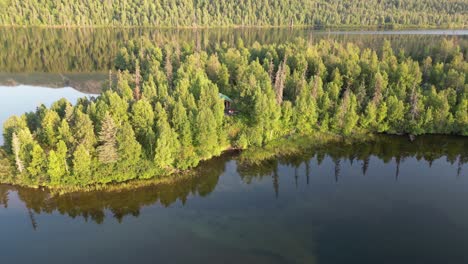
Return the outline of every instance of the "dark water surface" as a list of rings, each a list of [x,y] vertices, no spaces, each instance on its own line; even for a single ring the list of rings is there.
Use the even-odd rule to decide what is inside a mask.
[[[384,136],[371,143],[349,145],[337,144],[322,147],[298,156],[282,158],[254,166],[240,163],[238,154],[230,153],[202,164],[197,170],[199,176],[174,185],[152,186],[127,191],[78,193],[59,196],[54,196],[45,191],[26,189],[0,185],[0,250],[2,263],[465,263],[468,258],[468,178],[466,163],[468,159],[468,139],[461,137],[423,136],[410,143],[407,138]]]
[[[467,263],[468,256],[468,139],[464,137],[423,136],[410,143],[406,137],[381,136],[374,142],[350,145],[338,144],[322,147],[301,155],[273,160],[256,166],[242,164],[237,153],[229,153],[202,164],[197,170],[198,176],[173,185],[153,186],[115,192],[90,192],[55,196],[45,191],[0,185],[0,263],[113,263],[407,263]],[[445,38],[454,38],[466,55],[468,48],[468,30],[351,32],[274,29],[225,30],[77,29],[0,28],[0,124],[7,116],[33,110],[41,103],[48,104],[63,96],[73,101],[87,93],[98,93],[117,52],[122,44],[145,37],[159,43],[187,42],[198,50],[213,50],[218,45],[237,45],[240,37],[246,46],[261,43],[280,43],[300,37],[313,42],[326,38],[355,43],[360,46],[380,49],[384,40],[389,40],[396,51],[401,50],[419,60],[437,52]],[[27,86],[11,87],[19,84],[40,85],[50,87],[72,87],[78,89],[43,89]]]

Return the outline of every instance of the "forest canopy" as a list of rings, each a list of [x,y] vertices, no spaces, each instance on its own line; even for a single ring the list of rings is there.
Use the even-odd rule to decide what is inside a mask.
[[[247,48],[240,39],[235,46],[221,45],[210,52],[199,51],[192,46],[178,43],[159,45],[143,37],[137,41],[131,41],[120,49],[115,59],[115,68],[110,74],[103,93],[96,98],[83,98],[74,105],[64,99],[56,102],[49,108],[40,105],[36,111],[9,118],[4,124],[5,150],[0,152],[0,157],[8,157],[9,162],[2,162],[2,166],[8,167],[16,173],[1,175],[1,181],[26,185],[55,187],[84,186],[156,177],[195,167],[200,161],[209,159],[230,148],[262,147],[279,139],[296,136],[329,135],[349,136],[370,133],[405,134],[443,134],[468,135],[468,84],[467,79],[468,63],[455,40],[444,40],[438,53],[416,60],[401,51],[397,55],[386,41],[379,52],[368,48],[361,49],[355,44],[324,40],[314,44],[301,39],[282,44],[254,44]],[[226,114],[220,92],[234,99],[235,115]]]
[[[422,27],[464,27],[468,17],[468,2],[463,0],[451,0],[447,1],[433,0],[362,0],[358,1],[342,0],[221,0],[214,1],[210,0],[159,0],[155,1],[141,0],[119,0],[115,1],[89,0],[47,0],[43,1],[31,0],[0,0],[0,25],[27,26],[143,26],[170,27],[208,27],[231,26],[312,26],[316,27],[347,26],[360,27],[364,26],[383,27],[415,26]]]

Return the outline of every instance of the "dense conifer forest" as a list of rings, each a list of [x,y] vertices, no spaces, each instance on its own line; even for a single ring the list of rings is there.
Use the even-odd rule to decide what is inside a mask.
[[[434,27],[465,27],[468,16],[468,3],[463,0],[362,0],[358,1],[326,0],[221,0],[217,1],[207,0],[160,0],[156,1],[140,0],[131,1],[123,0],[114,1],[80,0],[50,0],[44,1],[30,0],[26,1],[16,0],[0,0],[0,25],[27,26],[147,26],[168,27],[206,27],[229,26],[313,26],[317,27],[346,26],[398,27],[403,26]]]
[[[111,71],[103,93],[97,98],[83,98],[73,106],[64,99],[55,103],[49,108],[40,105],[36,111],[9,118],[4,125],[5,146],[0,165],[13,173],[1,174],[2,181],[32,186],[74,187],[156,177],[191,168],[229,148],[262,147],[276,140],[298,136],[354,136],[369,133],[410,134],[443,134],[468,135],[468,83],[466,78],[468,63],[456,42],[444,39],[444,48],[432,56],[417,60],[400,51],[396,54],[386,41],[380,51],[359,47],[354,44],[325,40],[313,44],[301,39],[282,44],[254,44],[247,48],[240,39],[235,46],[221,45],[210,52],[199,51],[191,45],[179,44],[157,45],[145,38],[136,41],[131,41],[119,50],[115,60],[115,69]],[[234,115],[226,114],[220,92],[233,99]]]

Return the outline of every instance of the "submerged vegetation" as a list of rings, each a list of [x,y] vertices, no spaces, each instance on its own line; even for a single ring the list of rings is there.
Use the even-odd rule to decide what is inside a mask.
[[[5,11],[0,14],[0,25],[27,26],[140,26],[175,27],[255,26],[313,26],[317,27],[336,26],[359,26],[390,27],[399,26],[438,27],[443,26],[462,27],[466,26],[468,4],[462,0],[441,1],[437,0],[363,0],[359,1],[327,0],[269,0],[259,1],[227,0],[210,1],[202,0],[180,0],[176,1],[168,0],[148,1],[144,0],[124,1],[100,1],[96,0],[82,1],[75,0],[59,1],[36,1],[2,0],[0,4],[0,8]]]
[[[229,148],[243,149],[269,147],[275,149],[275,144],[286,138],[314,137],[323,140],[338,136],[353,137],[375,133],[402,134],[445,134],[468,135],[468,86],[466,76],[468,65],[465,55],[453,40],[445,40],[439,52],[421,60],[416,60],[401,51],[396,55],[387,41],[380,51],[360,48],[354,44],[325,40],[313,44],[301,39],[285,44],[254,44],[247,49],[240,39],[236,46],[219,45],[211,52],[200,51],[190,45],[171,45],[159,46],[144,38],[120,48],[115,60],[116,71],[111,72],[103,93],[96,98],[79,100],[74,106],[63,98],[48,108],[41,106],[34,112],[12,117],[4,123],[5,153],[0,153],[0,166],[10,168],[10,173],[0,174],[2,182],[33,186],[47,186],[51,188],[80,187],[164,176],[189,169]],[[235,116],[226,115],[220,92],[234,99]]]

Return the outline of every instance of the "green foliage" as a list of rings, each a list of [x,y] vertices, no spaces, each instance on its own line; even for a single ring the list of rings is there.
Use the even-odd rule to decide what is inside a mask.
[[[39,183],[43,184],[45,181],[44,177],[45,175],[45,171],[47,167],[47,160],[45,152],[43,150],[39,144],[34,144],[31,155],[31,161],[27,169],[31,178],[32,183]]]
[[[73,177],[72,184],[82,185],[86,185],[91,183],[91,155],[84,145],[80,144],[76,149],[73,155]]]
[[[65,176],[68,175],[67,154],[67,149],[65,144],[63,141],[59,141],[57,145],[57,149],[50,151],[48,156],[47,173],[50,178],[50,186],[59,186],[65,182]]]
[[[391,27],[399,25],[427,26],[456,25],[463,25],[467,21],[466,12],[466,3],[462,1],[412,0],[403,1],[377,0],[350,1],[332,0],[312,0],[308,1],[294,0],[266,0],[259,4],[255,1],[225,0],[208,2],[203,1],[181,0],[176,2],[168,0],[154,1],[137,0],[128,2],[111,1],[103,3],[97,0],[87,1],[70,0],[65,3],[58,1],[32,1],[6,0],[0,20],[0,25],[17,25],[92,26],[159,26],[163,27],[232,26],[281,26],[304,25],[320,27],[341,25],[352,26],[372,26]],[[121,63],[121,67],[128,66]]]
[[[97,148],[98,155],[99,161],[105,164],[108,163],[113,163],[118,160],[117,143],[116,137],[117,129],[111,116],[107,112],[103,121],[101,130],[99,133],[99,141],[100,145]]]
[[[328,39],[312,44],[300,39],[285,44],[263,45],[256,43],[250,48],[240,41],[235,48],[224,45],[216,48],[214,53],[198,51],[191,47],[166,46],[160,47],[145,38],[138,43],[130,42],[117,56],[119,71],[115,84],[113,74],[108,89],[95,99],[81,99],[72,107],[65,99],[54,103],[50,110],[41,105],[35,112],[9,118],[4,124],[5,154],[8,158],[1,163],[16,167],[15,182],[31,186],[78,187],[162,176],[176,171],[189,169],[229,148],[265,148],[258,156],[266,157],[289,138],[337,138],[339,134],[351,139],[365,133],[413,134],[417,135],[430,133],[468,135],[468,110],[466,69],[468,64],[461,49],[453,41],[445,41],[433,57],[417,60],[401,52],[396,57],[388,41],[384,43],[381,53],[371,49],[360,50],[355,44],[343,44]],[[225,111],[220,91],[233,98],[234,116]],[[292,147],[285,152],[291,152],[297,147]]]
[[[166,170],[173,168],[178,148],[179,148],[179,143],[177,139],[177,135],[174,130],[170,125],[167,119],[167,115],[165,111],[159,103],[156,105],[157,117],[157,137],[155,153],[154,161],[156,166],[159,168]]]
[[[60,118],[58,114],[58,113],[53,110],[47,110],[42,120],[41,125],[42,130],[41,131],[41,140],[44,145],[50,148],[51,147],[55,145],[56,145],[58,136],[58,128],[60,124]]]

